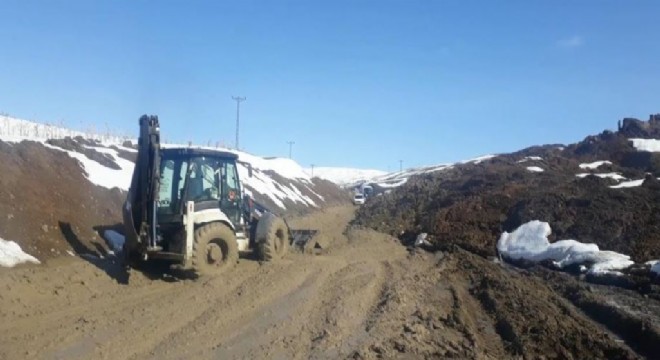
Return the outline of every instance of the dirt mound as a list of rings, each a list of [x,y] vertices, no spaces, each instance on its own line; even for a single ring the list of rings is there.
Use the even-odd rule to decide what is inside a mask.
[[[381,230],[410,241],[421,232],[429,233],[431,241],[441,248],[454,243],[484,256],[495,256],[495,243],[503,231],[511,231],[531,219],[549,222],[553,231],[553,239],[574,239],[598,244],[601,248],[631,255],[636,262],[660,258],[660,192],[656,177],[660,176],[659,155],[635,150],[627,139],[625,127],[617,133],[607,131],[597,136],[591,136],[579,143],[565,147],[549,146],[534,147],[474,164],[459,165],[451,169],[413,177],[404,185],[387,195],[378,197],[361,208],[357,216],[357,223]],[[597,173],[616,172],[629,179],[648,179],[639,187],[615,189],[610,187],[621,181],[605,177],[588,176],[580,178],[575,175],[590,172]],[[606,159],[612,163],[596,170],[581,169],[579,163]],[[660,132],[659,117],[654,117],[651,125],[645,126],[647,136]],[[540,167],[544,172],[530,172],[528,166]]]
[[[468,274],[473,285],[470,291],[471,295],[478,299],[486,312],[492,317],[496,331],[505,342],[505,348],[510,354],[534,358],[542,357],[551,358],[636,358],[633,353],[617,344],[613,337],[605,336],[600,328],[576,311],[541,280],[525,273],[519,273],[505,270],[495,264],[487,262],[463,252],[457,266]]]
[[[585,316],[572,304],[533,274],[496,264],[459,249],[431,254],[413,250],[406,260],[389,263],[387,276],[389,280],[382,289],[378,302],[367,318],[363,344],[351,355],[357,359],[388,358],[470,358],[501,359],[505,358],[590,359],[604,358],[633,359],[640,357],[610,332]]]
[[[635,291],[629,291],[616,287],[586,284],[567,274],[548,270],[542,267],[535,267],[531,272],[541,278],[554,290],[570,301],[587,315],[604,325],[627,342],[634,349],[639,353],[651,358],[660,352],[660,300],[660,286],[649,285],[655,287],[650,295],[641,295]]]
[[[80,254],[105,254],[106,245],[94,229],[98,225],[118,223],[121,218],[120,208],[125,196],[119,189],[110,190],[91,184],[85,177],[78,162],[63,152],[52,150],[39,143],[26,141],[11,144],[0,141],[0,234],[3,238],[17,241],[25,251],[42,260],[67,254],[66,250],[72,250]]]

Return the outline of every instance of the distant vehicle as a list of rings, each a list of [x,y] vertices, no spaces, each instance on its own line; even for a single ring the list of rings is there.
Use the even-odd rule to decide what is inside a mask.
[[[361,205],[365,203],[365,196],[362,194],[355,194],[353,200],[354,205]]]
[[[371,197],[374,193],[374,190],[372,186],[370,185],[363,184],[361,187],[361,193],[364,194],[364,197],[367,198]]]

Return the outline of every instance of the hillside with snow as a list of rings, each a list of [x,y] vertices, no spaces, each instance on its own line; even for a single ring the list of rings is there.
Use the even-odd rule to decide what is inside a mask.
[[[631,266],[660,258],[660,171],[660,115],[651,115],[648,121],[624,118],[616,132],[606,131],[574,144],[535,146],[512,153],[483,157],[464,162],[413,169],[370,179],[374,192],[384,194],[369,201],[358,210],[357,223],[405,238],[420,233],[430,233],[429,242],[442,249],[451,242],[478,254],[516,260],[536,261],[553,260],[559,268],[583,264],[586,274],[606,273],[616,275],[626,272]],[[549,243],[550,228],[557,239],[572,239]],[[498,237],[502,239],[499,244],[494,243]]]
[[[3,116],[0,120],[0,209],[0,239],[8,239],[0,244],[0,256],[29,262],[32,256],[41,259],[65,254],[68,246],[93,249],[95,245],[78,243],[79,239],[93,242],[99,240],[100,226],[121,223],[121,207],[130,186],[136,155],[135,140],[123,137],[85,133],[60,127]],[[210,150],[226,151],[236,153],[239,161],[238,171],[243,185],[243,193],[277,214],[298,213],[334,204],[349,203],[347,192],[329,181],[312,177],[292,159],[263,157],[231,149],[205,147]],[[18,255],[16,246],[27,251],[25,256]],[[165,144],[162,147],[172,147],[177,145]],[[252,167],[252,177],[249,173],[248,167]],[[76,252],[85,253],[84,249]]]
[[[378,174],[374,176],[356,176],[352,182],[347,182],[343,184],[345,187],[352,188],[357,188],[364,184],[373,186],[377,193],[401,186],[407,182],[409,178],[419,175],[430,174],[445,170],[451,169],[458,165],[465,164],[477,164],[495,157],[497,155],[484,155],[476,158],[449,164],[442,164],[418,167],[405,169],[397,172]]]
[[[369,169],[343,168],[341,167],[316,167],[312,168],[307,168],[305,171],[313,176],[325,179],[341,186],[343,186],[367,180],[387,174],[387,172],[381,170]]]
[[[63,152],[78,161],[90,182],[109,189],[116,187],[125,191],[129,189],[134,163],[128,159],[137,152],[135,148],[123,146],[131,139],[107,135],[90,134],[50,125],[36,123],[3,115],[0,119],[0,140],[11,143],[23,141],[36,141],[50,149]],[[285,211],[291,206],[318,207],[325,203],[324,195],[314,189],[316,185],[311,176],[295,161],[285,158],[266,158],[227,148],[197,146],[204,149],[233,152],[239,156],[239,174],[245,187],[246,194],[261,200],[267,204],[275,207],[273,211]],[[163,147],[184,147],[188,145],[163,144]],[[247,163],[253,168],[253,176],[249,178]],[[60,141],[68,137],[75,138],[68,141]],[[97,161],[102,158],[106,161]]]

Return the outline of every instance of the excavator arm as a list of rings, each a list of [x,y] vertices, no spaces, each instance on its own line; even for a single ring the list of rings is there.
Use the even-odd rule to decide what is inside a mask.
[[[125,246],[129,251],[134,252],[139,249],[156,248],[158,243],[157,226],[157,212],[159,188],[161,150],[160,149],[160,128],[157,116],[151,116],[143,115],[139,120],[140,132],[137,157],[130,188],[123,209],[124,225],[126,233],[126,242]]]

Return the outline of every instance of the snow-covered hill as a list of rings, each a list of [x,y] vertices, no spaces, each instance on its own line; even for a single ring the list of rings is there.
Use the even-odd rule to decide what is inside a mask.
[[[42,124],[3,115],[0,119],[0,140],[8,142],[17,142],[25,140],[40,142],[50,149],[66,152],[70,156],[78,160],[87,177],[92,183],[107,188],[116,187],[123,190],[129,189],[134,163],[128,159],[136,153],[135,149],[123,146],[127,138],[82,133],[61,127]],[[291,159],[279,158],[266,158],[253,155],[245,152],[222,148],[199,147],[207,149],[233,152],[237,154],[241,162],[252,164],[253,176],[249,178],[247,166],[239,164],[239,172],[247,194],[271,207],[276,211],[283,211],[293,206],[318,207],[326,202],[324,191],[319,191],[311,177],[301,166]],[[77,138],[71,141],[52,141],[72,136]],[[166,147],[181,146],[186,145],[162,145]],[[323,187],[327,193],[328,184]],[[331,194],[336,199],[336,194]]]
[[[384,189],[394,188],[405,184],[411,176],[430,173],[448,169],[453,167],[458,164],[479,163],[482,161],[495,157],[495,155],[485,155],[473,159],[451,164],[442,164],[427,166],[411,168],[396,172],[380,174],[380,175],[357,178],[352,182],[348,182],[344,184],[347,187],[352,188],[360,186],[362,184],[369,184]]]
[[[306,172],[320,178],[325,179],[341,186],[351,184],[365,180],[370,179],[387,174],[387,172],[381,170],[369,169],[344,168],[340,167],[315,167],[312,169],[307,167]]]

